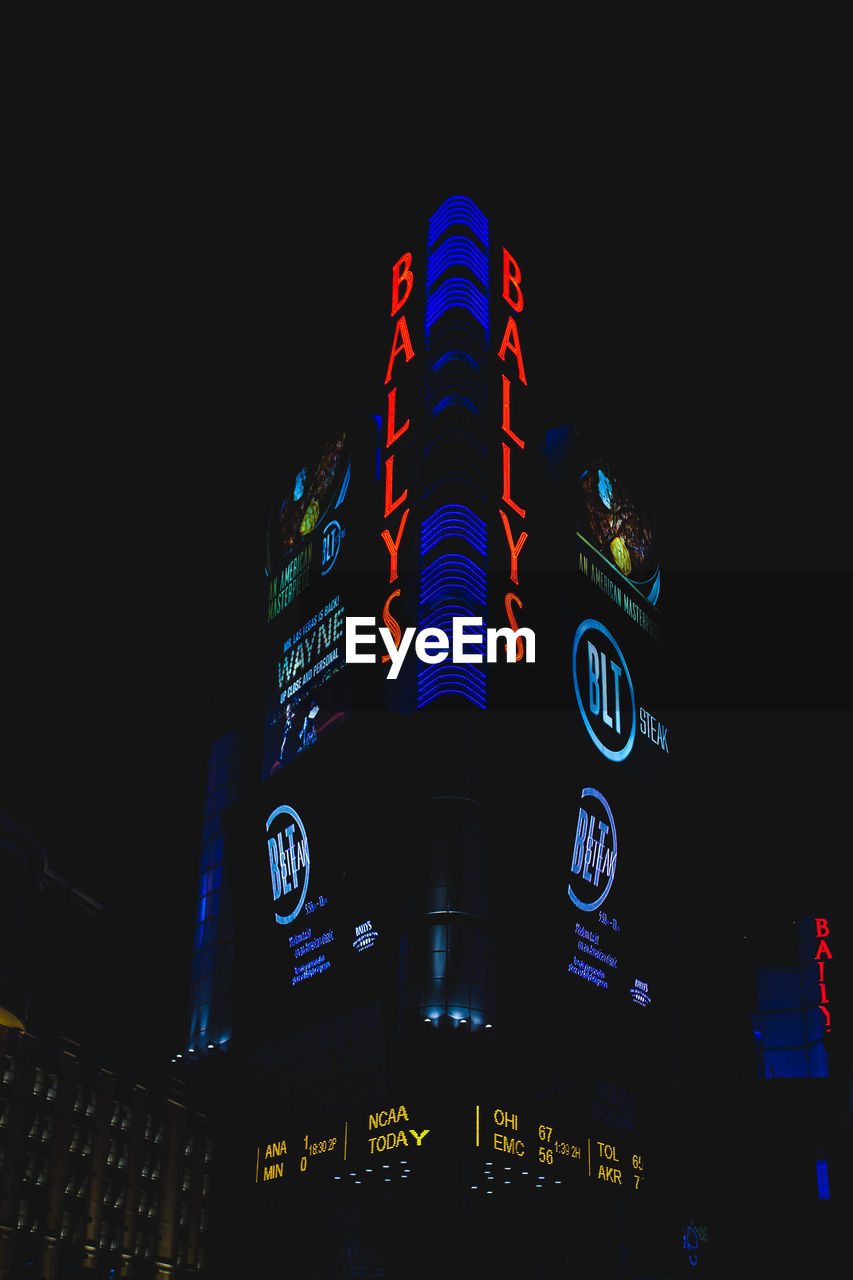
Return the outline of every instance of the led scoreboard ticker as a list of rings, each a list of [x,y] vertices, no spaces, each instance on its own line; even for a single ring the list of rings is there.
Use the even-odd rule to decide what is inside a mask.
[[[404,1097],[386,1099],[381,1105],[326,1122],[314,1121],[266,1134],[254,1149],[252,1165],[255,1185],[285,1184],[289,1188],[317,1176],[340,1180],[348,1178],[359,1186],[376,1179],[385,1182],[415,1176],[425,1164],[449,1174],[455,1162],[463,1158],[472,1190],[492,1194],[510,1186],[578,1188],[588,1186],[637,1195],[647,1188],[648,1156],[645,1144],[634,1134],[616,1132],[596,1122],[565,1119],[553,1105],[528,1106],[518,1109],[505,1098],[476,1098],[449,1108],[436,1101]]]

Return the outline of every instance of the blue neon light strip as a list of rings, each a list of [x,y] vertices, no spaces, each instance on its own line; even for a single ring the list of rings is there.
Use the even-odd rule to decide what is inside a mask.
[[[486,573],[467,557],[460,555],[446,555],[436,559],[421,575],[421,604],[425,605],[436,599],[446,599],[449,592],[462,599],[468,598],[482,606],[486,606]]]
[[[485,255],[468,237],[454,236],[447,239],[429,253],[427,264],[427,288],[435,284],[450,267],[461,266],[468,268],[482,285],[488,291],[488,263]]]
[[[427,344],[425,407],[433,422],[427,453],[445,437],[438,416],[451,410],[450,420],[457,424],[459,408],[479,420],[486,409],[485,359],[489,338],[489,308],[488,221],[467,197],[453,196],[438,208],[429,220],[426,280],[425,333]],[[454,617],[485,615],[487,608],[486,569],[458,550],[458,539],[468,544],[473,555],[484,561],[487,553],[486,523],[466,506],[456,503],[441,506],[422,521],[420,541],[421,569],[418,610],[421,627],[436,626],[450,634]],[[481,665],[453,664],[448,660],[439,664],[418,666],[417,703],[419,707],[444,694],[459,694],[481,708],[486,706],[486,675]],[[452,443],[478,471],[479,456],[486,453],[473,424],[474,436],[454,428]],[[434,488],[439,489],[456,478],[471,486],[470,473],[459,477],[444,474]],[[425,559],[436,550],[445,552],[426,564]],[[452,551],[440,545],[450,539]],[[426,505],[431,494],[421,495]]]
[[[430,415],[434,416],[455,405],[459,405],[475,415],[484,411],[486,406],[486,387],[474,360],[466,356],[465,363],[458,357],[460,353],[451,353],[438,358],[432,367],[428,368],[425,393],[425,404]]]
[[[456,504],[448,504],[436,509],[422,524],[420,548],[421,555],[425,556],[443,539],[451,537],[463,538],[475,550],[485,557],[487,550],[486,523],[466,507]]]
[[[419,666],[417,678],[417,705],[421,707],[436,698],[446,694],[460,694],[481,708],[486,709],[486,677],[483,665],[454,665],[447,659],[440,664]],[[436,627],[444,631],[448,636],[452,635],[453,618],[461,616],[478,616],[465,614],[459,602],[450,602],[435,609],[421,622],[421,628]],[[469,647],[472,654],[477,652],[476,643],[472,642]]]
[[[451,635],[454,618],[472,616],[467,610],[467,606],[458,600],[445,601],[437,606],[429,613],[421,616],[420,629],[430,627],[439,628]],[[471,652],[476,652],[473,639]]]
[[[451,362],[463,361],[476,370],[483,367],[483,362],[478,360],[468,352],[463,350],[449,350],[438,356],[432,364],[430,368],[430,372],[437,372]]]
[[[488,330],[488,298],[469,280],[458,277],[451,277],[443,282],[427,300],[426,309],[426,327],[427,333],[444,313],[454,308],[467,309],[484,330]]]
[[[434,416],[451,407],[460,407],[468,410],[471,414],[476,415],[480,412],[480,407],[476,405],[470,397],[460,393],[446,395],[433,406],[430,407],[430,412]]]
[[[449,197],[431,216],[428,225],[428,245],[432,245],[449,226],[456,225],[466,225],[476,234],[485,247],[488,242],[488,223],[486,218],[472,201],[466,197]]]
[[[422,665],[418,671],[418,694],[420,704],[448,689],[455,691],[469,689],[485,706],[486,688],[486,679],[483,664],[454,665],[449,657],[440,663],[432,665]],[[450,635],[449,627],[444,627],[445,632]],[[476,652],[475,646],[471,644],[471,651]]]
[[[418,683],[417,706],[421,707],[440,696],[448,694],[460,694],[483,709],[486,709],[485,678],[479,667],[461,668],[445,662],[432,667],[418,669]]]

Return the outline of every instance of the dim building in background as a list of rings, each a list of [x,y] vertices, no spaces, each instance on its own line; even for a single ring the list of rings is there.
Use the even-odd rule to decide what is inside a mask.
[[[5,818],[0,820],[0,903],[12,908],[0,934],[0,969],[3,985],[0,1018],[0,1277],[37,1276],[52,1280],[88,1273],[118,1277],[162,1277],[193,1273],[204,1266],[214,1147],[206,1117],[188,1105],[181,1082],[163,1071],[141,1081],[127,1063],[109,1059],[111,1010],[102,974],[111,951],[103,907],[49,869],[46,853],[24,829]]]
[[[853,1071],[849,1025],[849,969],[845,957],[846,915],[808,914],[797,922],[786,947],[778,946],[778,965],[759,964],[755,969],[755,1000],[751,1020],[755,1051],[754,1072],[756,1079],[750,1092],[755,1120],[767,1155],[764,1195],[773,1205],[777,1221],[784,1212],[799,1218],[807,1235],[831,1238],[853,1186]]]

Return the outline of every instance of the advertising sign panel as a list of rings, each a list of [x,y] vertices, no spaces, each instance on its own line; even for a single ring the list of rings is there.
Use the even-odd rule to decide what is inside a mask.
[[[343,722],[349,712],[349,691],[341,675],[345,670],[344,619],[347,602],[347,566],[353,559],[359,496],[364,500],[363,457],[356,428],[331,432],[311,448],[306,447],[279,483],[268,515],[266,565],[267,585],[266,612],[267,687],[262,770],[266,779],[318,742],[333,727]]]
[[[637,471],[614,446],[604,451],[597,439],[589,445],[568,428],[547,432],[543,451],[547,481],[543,545],[537,561],[549,590],[536,605],[545,618],[540,627],[543,670],[560,730],[559,743],[545,765],[545,826],[560,835],[563,852],[550,874],[561,881],[562,911],[553,918],[553,932],[564,940],[559,961],[571,990],[597,992],[607,1008],[653,1006],[660,967],[661,925],[655,907],[667,900],[666,864],[669,833],[663,792],[672,744],[663,697],[665,566],[660,563],[656,525]]]
[[[231,811],[227,828],[227,850],[232,869],[234,905],[241,935],[236,990],[250,1042],[264,1042],[377,993],[377,974],[396,945],[391,932],[396,923],[387,907],[389,873],[370,834],[374,822],[364,770],[352,759],[351,721],[335,731],[319,749],[300,753]]]

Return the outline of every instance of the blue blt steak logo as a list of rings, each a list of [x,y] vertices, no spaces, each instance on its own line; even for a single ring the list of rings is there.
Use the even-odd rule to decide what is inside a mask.
[[[568,894],[573,904],[582,911],[590,912],[599,908],[607,897],[613,885],[617,858],[617,842],[615,822],[612,811],[604,795],[594,788],[588,787],[582,790],[576,831],[573,844]]]
[[[310,868],[309,846],[304,824],[294,809],[286,805],[280,805],[270,815],[266,824],[269,862],[276,922],[281,925],[288,925],[296,919],[302,909],[306,898]]]
[[[343,535],[340,523],[336,520],[332,520],[323,530],[321,548],[321,575],[327,575],[335,565],[340,549]]]
[[[581,715],[588,733],[598,750],[611,761],[618,762],[625,760],[633,746],[636,733],[636,705],[633,687],[626,660],[612,634],[598,620],[588,619],[581,623],[575,634],[572,654],[574,688]]]

